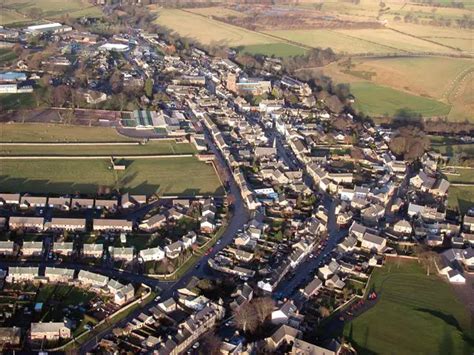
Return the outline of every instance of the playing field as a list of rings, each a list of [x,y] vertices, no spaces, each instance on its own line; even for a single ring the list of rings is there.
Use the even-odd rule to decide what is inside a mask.
[[[469,314],[465,307],[456,297],[450,285],[435,275],[426,276],[426,273],[417,262],[404,260],[398,267],[396,262],[388,261],[383,268],[375,270],[371,280],[371,285],[378,294],[379,299],[375,306],[364,313],[351,322],[345,325],[344,334],[350,343],[355,346],[360,353],[366,353],[391,354],[394,348],[398,354],[465,354],[472,353],[473,347],[468,342],[468,338],[472,339],[472,331]]]
[[[474,203],[474,186],[450,186],[448,194],[448,206],[453,209],[459,211],[464,214],[468,211],[469,208],[473,207]]]
[[[25,192],[40,194],[71,194],[75,193],[88,194],[94,194],[107,188],[112,190],[119,189],[121,193],[127,191],[143,194],[179,194],[184,195],[207,194],[221,194],[223,190],[212,166],[199,161],[195,157],[183,158],[129,160],[125,162],[127,168],[123,173],[112,170],[109,160],[103,159],[73,160],[69,159],[53,160],[1,160],[0,185],[3,192]]]
[[[385,116],[389,117],[393,116],[402,108],[407,108],[415,112],[419,113],[425,117],[440,116],[444,116],[448,114],[450,109],[449,105],[431,99],[413,95],[405,92],[382,86],[369,82],[351,83],[351,91],[355,97],[355,106],[358,111],[373,116]]]
[[[303,55],[306,53],[306,49],[293,45],[285,43],[271,43],[267,44],[249,45],[243,47],[242,51],[251,54],[255,55],[257,54],[269,56],[275,56],[284,58],[287,57]]]

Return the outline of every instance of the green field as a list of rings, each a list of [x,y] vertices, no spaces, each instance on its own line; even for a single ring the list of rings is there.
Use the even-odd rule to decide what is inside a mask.
[[[0,124],[0,142],[123,142],[132,141],[132,139],[121,135],[113,128],[78,126],[54,124],[10,123],[6,124]]]
[[[446,116],[450,110],[450,106],[441,102],[426,98],[417,96],[391,88],[377,85],[369,82],[351,83],[351,92],[355,97],[355,106],[358,111],[373,116],[394,116],[400,108],[407,108],[426,117],[439,116]]]
[[[452,209],[460,211],[462,213],[466,213],[470,207],[474,207],[474,186],[450,186],[448,194],[448,206]]]
[[[270,44],[254,45],[247,45],[242,48],[241,52],[248,53],[254,55],[260,55],[281,57],[283,58],[287,57],[303,55],[307,52],[304,48],[289,44],[285,43],[268,43]]]
[[[188,143],[177,143],[173,140],[165,141],[151,141],[144,144],[122,145],[83,145],[79,146],[69,145],[53,146],[49,145],[39,146],[32,145],[24,146],[14,146],[0,145],[0,155],[3,156],[91,156],[111,155],[116,156],[142,155],[158,155],[181,154],[191,154],[195,153],[194,147]]]
[[[376,354],[392,354],[395,348],[397,354],[467,354],[473,352],[472,331],[469,314],[463,304],[456,298],[450,285],[435,275],[426,276],[426,273],[419,264],[413,261],[401,261],[399,268],[395,262],[388,261],[383,268],[375,270],[369,287],[374,287],[379,297],[377,304],[351,322],[345,325],[344,332],[345,337],[357,348],[360,353]]]
[[[123,172],[118,172],[111,169],[109,160],[103,159],[73,160],[64,159],[56,160],[1,160],[0,185],[3,192],[26,192],[38,194],[71,194],[75,193],[94,194],[107,189],[118,189],[122,192],[129,191],[134,193],[149,194],[181,194],[185,195],[204,194],[220,194],[224,191],[212,166],[199,161],[195,157],[185,158],[147,159],[126,161],[127,169]]]
[[[18,57],[16,55],[11,49],[7,48],[0,48],[0,65],[6,65],[10,63]]]
[[[58,18],[66,14],[71,17],[93,16],[96,17],[101,16],[101,11],[99,7],[93,6],[88,0],[38,0],[34,1],[26,0],[3,0],[0,5],[0,12],[2,12],[2,16],[0,16],[0,25],[9,24],[35,20],[31,18],[30,12],[32,8],[38,8],[42,10],[41,18],[50,19]]]

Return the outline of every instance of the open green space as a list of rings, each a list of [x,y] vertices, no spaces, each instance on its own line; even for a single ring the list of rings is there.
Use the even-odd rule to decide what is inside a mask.
[[[75,193],[94,194],[116,189],[122,192],[128,191],[133,193],[148,194],[173,194],[185,195],[208,194],[223,194],[223,189],[213,167],[192,157],[126,160],[126,171],[114,171],[111,167],[110,161],[106,159],[61,159],[5,160],[1,161],[0,178],[0,185],[4,192],[25,192],[40,194],[71,194]]]
[[[473,347],[472,331],[469,314],[464,306],[456,297],[450,285],[442,280],[436,275],[427,276],[425,271],[417,262],[404,260],[398,266],[396,262],[389,261],[381,268],[374,271],[369,289],[375,289],[379,298],[375,306],[345,325],[344,334],[360,353],[391,354],[395,348],[398,354],[464,354],[472,353]]]
[[[11,62],[18,57],[16,55],[11,49],[7,48],[0,48],[0,66],[5,65]]]
[[[474,186],[450,186],[448,194],[448,207],[454,210],[458,210],[460,212],[465,214],[469,208],[474,207]]]
[[[474,168],[454,168],[454,172],[451,174],[446,174],[446,178],[452,183],[467,184],[472,184],[474,188]],[[473,200],[473,204],[474,206],[474,202]]]
[[[373,116],[394,116],[401,108],[407,108],[415,112],[420,114],[424,117],[445,116],[449,113],[450,106],[441,102],[431,99],[414,95],[391,88],[382,86],[368,82],[351,83],[351,91],[355,98],[355,106],[358,111]]]
[[[0,17],[0,25],[33,20],[32,15],[32,9],[40,9],[42,12],[36,11],[36,16],[42,19],[56,19],[66,14],[71,17],[76,17],[74,18],[85,16],[97,17],[101,16],[101,11],[99,7],[91,5],[93,4],[86,0],[37,0],[33,1],[29,0],[3,0],[0,5],[0,11],[2,14]],[[7,15],[3,17],[3,12]]]
[[[32,93],[20,93],[16,94],[0,94],[0,109],[3,111],[32,108],[35,107],[35,99]]]
[[[247,53],[254,55],[260,55],[280,57],[284,58],[287,57],[303,55],[307,52],[303,47],[301,47],[285,43],[270,43],[268,44],[260,44],[243,46],[241,50],[242,52]]]
[[[0,145],[0,155],[7,156],[90,156],[112,155],[114,156],[129,155],[159,155],[182,154],[192,154],[196,152],[193,146],[188,143],[177,143],[173,140],[167,141],[152,141],[142,144],[118,145],[63,145],[54,146],[52,145],[44,145],[40,146],[34,145]]]
[[[0,126],[0,142],[77,142],[111,142],[132,141],[132,139],[119,134],[114,128],[102,127],[94,127],[54,124],[15,123],[2,123]]]

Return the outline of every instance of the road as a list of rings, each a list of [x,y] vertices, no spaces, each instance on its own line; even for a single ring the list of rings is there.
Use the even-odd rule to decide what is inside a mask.
[[[249,213],[245,206],[241,193],[223,156],[208,135],[209,134],[205,134],[206,140],[210,149],[215,155],[217,160],[217,164],[221,167],[221,171],[225,171],[224,176],[221,176],[222,180],[227,182],[229,189],[229,193],[233,198],[233,212],[227,227],[220,239],[220,243],[215,245],[210,253],[202,257],[199,262],[199,267],[191,269],[176,282],[166,282],[148,278],[141,275],[132,275],[121,274],[132,278],[136,276],[137,282],[142,282],[151,286],[158,286],[162,290],[161,297],[163,300],[173,296],[178,289],[186,285],[192,277],[209,277],[210,270],[207,261],[232,242],[239,229],[242,229],[248,221],[250,217]],[[102,338],[111,332],[112,328],[123,326],[142,312],[147,311],[141,308],[132,313],[119,323],[115,324],[98,334],[93,338],[81,345],[80,352],[83,353],[92,350],[97,344],[97,340]],[[153,301],[146,305],[148,309],[157,305],[158,301]],[[108,270],[113,274],[118,271]]]

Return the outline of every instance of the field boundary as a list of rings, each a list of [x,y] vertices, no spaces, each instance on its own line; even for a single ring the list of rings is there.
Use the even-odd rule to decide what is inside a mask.
[[[108,155],[101,155],[93,156],[95,155],[85,156],[61,155],[48,156],[44,155],[31,156],[0,156],[0,160],[96,160],[109,159],[112,157],[116,158],[131,159],[158,159],[181,158],[185,158],[194,157],[194,154],[183,154],[149,155],[117,155],[112,154]]]

